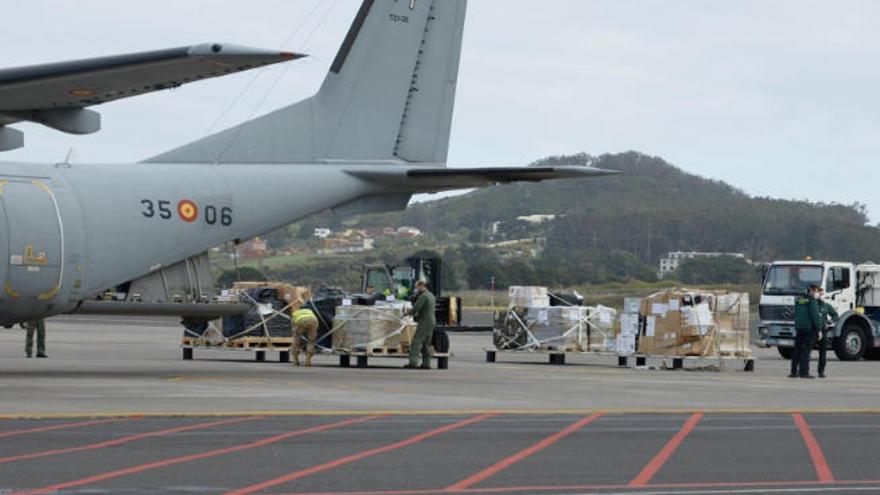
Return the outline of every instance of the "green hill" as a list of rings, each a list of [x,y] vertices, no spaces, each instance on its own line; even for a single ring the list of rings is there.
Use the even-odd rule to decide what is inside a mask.
[[[321,214],[269,237],[270,244],[307,243],[315,227],[379,227],[409,225],[420,228],[427,236],[411,241],[382,241],[377,250],[358,256],[329,258],[318,256],[267,271],[268,275],[343,284],[355,284],[359,264],[365,261],[399,262],[415,250],[426,249],[444,253],[448,288],[486,288],[493,278],[501,289],[510,284],[539,284],[557,287],[656,279],[659,258],[672,251],[706,251],[741,252],[754,261],[812,257],[855,261],[880,260],[880,229],[869,225],[863,205],[826,204],[753,197],[725,183],[686,173],[661,159],[631,152],[595,157],[584,155],[549,157],[532,165],[585,164],[621,171],[623,175],[599,178],[497,186],[459,196],[416,204],[405,211],[347,219]],[[756,283],[757,271],[746,263],[723,260],[717,263],[696,261],[676,275],[686,283]],[[540,225],[519,221],[518,216],[553,215],[557,218]],[[526,249],[507,248],[497,244],[518,239],[532,240]],[[529,248],[542,247],[536,257]]]

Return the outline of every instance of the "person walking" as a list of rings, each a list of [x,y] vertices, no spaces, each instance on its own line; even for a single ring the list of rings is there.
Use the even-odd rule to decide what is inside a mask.
[[[809,364],[811,352],[818,333],[823,327],[821,321],[819,307],[819,287],[815,284],[810,286],[806,293],[796,298],[794,315],[795,319],[795,330],[796,334],[794,351],[792,356],[790,378],[805,378],[810,379],[815,378],[809,374]]]
[[[827,362],[828,331],[832,329],[837,323],[839,316],[835,308],[831,304],[824,300],[825,290],[820,288],[819,292],[820,296],[819,300],[820,304],[819,308],[821,329],[818,333],[818,349],[819,353],[818,370],[818,377],[823,379],[826,377],[825,373]]]
[[[26,329],[26,357],[30,359],[33,355],[34,339],[34,333],[36,332],[37,341],[36,344],[37,351],[36,358],[47,358],[46,349],[46,336],[45,323],[43,319],[38,319],[21,325]]]
[[[302,350],[302,342],[304,338],[307,340],[306,352],[305,367],[311,367],[317,338],[317,333],[319,326],[319,322],[315,312],[307,308],[301,308],[293,313],[292,318],[292,322],[294,327],[292,347],[291,351],[293,364],[295,366],[300,366],[300,361],[299,357]]]
[[[409,351],[409,363],[404,367],[410,369],[430,369],[430,361],[432,357],[431,344],[436,324],[436,318],[435,314],[436,306],[435,296],[428,289],[425,280],[419,280],[416,284],[417,297],[412,309],[412,314],[417,324],[417,328],[412,340]]]

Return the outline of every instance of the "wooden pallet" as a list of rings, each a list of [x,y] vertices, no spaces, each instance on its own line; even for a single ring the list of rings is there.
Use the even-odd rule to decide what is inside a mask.
[[[550,365],[566,365],[566,354],[572,354],[582,356],[593,356],[614,357],[618,357],[618,366],[623,367],[628,366],[627,356],[621,356],[615,353],[604,351],[581,351],[580,349],[572,347],[567,347],[562,349],[535,348],[527,349],[506,349],[502,350],[495,348],[491,348],[485,349],[486,355],[486,362],[492,363],[497,362],[497,356],[500,352],[502,354],[521,355],[525,354],[548,355]]]
[[[333,351],[339,354],[357,355],[374,356],[379,357],[408,355],[409,349],[402,347],[375,347],[367,349],[336,349]]]
[[[383,353],[375,353],[364,351],[335,349],[333,352],[339,356],[340,367],[351,367],[351,357],[356,357],[356,366],[359,368],[367,368],[369,358],[397,358],[406,359],[409,357],[408,352],[390,352],[393,348],[383,348]],[[449,359],[454,355],[451,353],[433,353],[433,357],[436,361],[436,365],[437,369],[448,369]]]
[[[249,349],[253,348],[266,349],[288,349],[292,347],[293,337],[274,337],[270,338],[262,337],[244,337],[237,339],[231,340],[227,342],[226,346],[232,348],[242,348]]]

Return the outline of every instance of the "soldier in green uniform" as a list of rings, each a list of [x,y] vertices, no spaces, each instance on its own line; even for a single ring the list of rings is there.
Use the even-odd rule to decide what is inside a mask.
[[[824,300],[824,289],[820,289],[820,309],[819,307],[820,315],[821,329],[818,333],[818,348],[819,352],[818,373],[818,378],[825,378],[825,371],[827,362],[828,330],[834,327],[839,319],[839,315],[833,306]]]
[[[47,358],[45,341],[46,332],[44,320],[40,319],[34,321],[28,322],[22,325],[26,331],[26,357],[31,358],[33,354],[34,340],[34,334],[36,331],[37,343],[36,341],[37,352],[36,356],[39,358]]]
[[[795,328],[796,334],[794,352],[792,357],[790,378],[815,378],[809,374],[809,363],[813,345],[816,341],[817,334],[823,327],[820,314],[819,289],[818,285],[811,285],[808,291],[795,299]]]
[[[412,313],[417,324],[417,328],[411,343],[409,353],[409,363],[404,367],[410,369],[430,369],[431,351],[431,344],[436,324],[435,310],[436,306],[435,296],[429,291],[425,281],[419,280],[416,284],[417,297],[413,306]],[[421,364],[418,362],[421,356]]]

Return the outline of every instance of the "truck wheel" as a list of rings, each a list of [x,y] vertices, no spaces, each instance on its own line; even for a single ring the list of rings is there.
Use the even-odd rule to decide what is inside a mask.
[[[794,354],[794,348],[790,347],[783,347],[779,346],[781,347],[777,347],[778,352],[780,356],[784,359],[789,360],[791,360]]]
[[[852,323],[847,323],[844,326],[839,337],[834,342],[834,351],[837,357],[842,361],[856,361],[860,359],[864,356],[867,349],[867,340],[863,331],[859,325]]]

